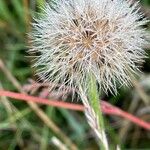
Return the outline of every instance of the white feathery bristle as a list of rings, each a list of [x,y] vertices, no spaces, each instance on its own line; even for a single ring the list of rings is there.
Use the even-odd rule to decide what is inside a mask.
[[[147,43],[146,40],[146,31],[141,27],[147,23],[147,21],[139,11],[138,3],[133,4],[130,0],[62,0],[58,0],[50,6],[47,2],[43,9],[43,14],[41,18],[35,19],[35,23],[33,23],[33,31],[30,35],[31,41],[31,45],[30,51],[39,54],[36,59],[35,66],[39,68],[37,72],[40,77],[45,81],[64,84],[76,88],[79,83],[83,85],[86,91],[86,83],[87,77],[86,75],[92,72],[96,79],[101,89],[105,92],[109,91],[113,93],[117,93],[117,85],[130,85],[130,73],[137,73],[145,55],[143,48]]]

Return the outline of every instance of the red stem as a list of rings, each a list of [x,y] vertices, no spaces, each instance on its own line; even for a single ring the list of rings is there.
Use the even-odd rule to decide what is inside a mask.
[[[42,98],[31,96],[24,94],[16,93],[8,91],[0,90],[0,96],[5,96],[13,98],[19,100],[26,101],[30,101],[38,103],[52,106],[57,107],[69,109],[79,111],[84,111],[84,106],[79,104],[74,104],[66,102],[64,102],[56,100],[50,100]],[[112,105],[105,101],[101,101],[101,104],[103,113],[111,115],[116,115],[127,119],[144,128],[148,130],[150,130],[150,123],[148,123],[134,116],[133,115],[126,112]]]

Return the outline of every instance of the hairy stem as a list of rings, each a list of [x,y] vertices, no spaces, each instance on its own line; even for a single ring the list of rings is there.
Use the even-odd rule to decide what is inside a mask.
[[[108,144],[107,139],[105,134],[104,123],[102,112],[102,111],[99,104],[99,96],[97,88],[96,81],[93,75],[91,74],[89,74],[88,79],[87,90],[84,89],[84,87],[82,87],[82,85],[79,86],[79,90],[81,98],[85,108],[85,115],[89,124],[93,130],[96,136],[100,141],[100,149],[103,150],[108,150]]]
[[[100,144],[101,149],[108,150],[108,144],[105,132],[104,123],[103,115],[102,112],[101,105],[98,104],[100,104],[99,101],[100,96],[98,92],[96,81],[95,76],[94,78],[93,74],[90,74],[89,77],[88,84],[89,82],[88,89],[88,97],[90,101],[90,104],[94,111],[97,117],[95,118],[97,118],[98,126],[99,126],[98,128],[101,135],[101,146]]]

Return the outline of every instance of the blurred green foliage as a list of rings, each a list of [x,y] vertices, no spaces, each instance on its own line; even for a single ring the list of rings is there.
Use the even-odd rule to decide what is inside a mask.
[[[27,34],[31,29],[30,22],[32,22],[31,16],[36,15],[36,12],[40,11],[39,7],[43,5],[44,0],[0,0],[0,58],[6,65],[6,66],[16,79],[23,85],[27,83],[29,78],[35,79],[34,71],[31,67],[31,61],[28,55],[27,50],[28,41]],[[52,141],[52,139],[55,135],[53,133],[37,116],[26,104],[22,102],[10,101],[7,98],[3,97],[0,102],[0,150],[14,150],[18,149],[23,150],[50,150],[57,149],[55,145]],[[84,115],[81,113],[56,108],[52,108],[48,106],[41,107],[51,119],[66,133],[68,137],[74,141],[79,149],[84,150],[97,150],[98,148],[96,141],[94,139],[89,127],[86,122]],[[122,120],[119,118],[111,117],[107,117],[109,121],[110,127],[108,127],[107,131],[110,135],[110,142],[115,143],[119,142],[123,149],[128,148],[135,149],[137,148],[148,149],[150,148],[149,137],[150,139],[150,134],[134,125],[129,128],[125,133],[123,129],[126,125],[122,124]],[[137,112],[139,108],[140,110],[146,106],[142,102],[141,97],[135,94],[137,91],[133,88],[129,90],[125,89],[121,89],[117,97],[112,96],[104,97],[106,98],[120,107],[125,110],[130,111],[130,103],[137,100],[139,104],[133,113]],[[0,70],[0,87],[9,90],[16,90],[14,86],[8,80],[4,74]],[[146,75],[150,75],[150,69],[146,69],[150,67],[150,59],[147,59],[144,65],[143,71],[146,72]],[[141,0],[144,9],[150,11],[150,0]],[[148,114],[149,118],[150,118],[150,113]]]

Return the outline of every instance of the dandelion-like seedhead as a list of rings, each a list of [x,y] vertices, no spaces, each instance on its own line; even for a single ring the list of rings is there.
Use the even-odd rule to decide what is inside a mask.
[[[147,23],[147,21],[139,11],[138,3],[133,4],[131,0],[57,0],[56,3],[46,4],[43,9],[43,16],[39,19],[35,19],[36,23],[33,23],[33,31],[30,35],[31,39],[31,51],[39,54],[36,59],[35,67],[39,67],[38,75],[46,81],[51,81],[55,83],[62,83],[71,87],[76,87],[78,83],[82,84],[86,91],[87,76],[90,72],[94,75],[101,89],[106,92],[109,91],[116,93],[116,84],[125,85],[130,85],[130,73],[136,73],[140,65],[145,57],[145,53],[143,47],[146,43],[146,31],[141,27]]]

